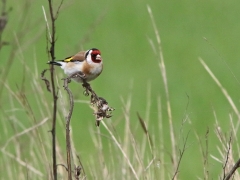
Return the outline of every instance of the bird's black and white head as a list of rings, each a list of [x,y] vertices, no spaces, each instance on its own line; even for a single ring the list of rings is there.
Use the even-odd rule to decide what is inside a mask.
[[[100,50],[96,49],[97,48],[93,48],[89,50],[85,53],[85,58],[87,62],[87,63],[92,64],[97,63],[102,64],[102,59]]]

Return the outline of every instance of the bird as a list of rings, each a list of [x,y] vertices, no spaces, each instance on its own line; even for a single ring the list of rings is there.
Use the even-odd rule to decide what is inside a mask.
[[[83,73],[84,77],[84,81],[88,82],[93,80],[97,78],[101,73],[103,69],[103,64],[100,50],[96,48],[92,48],[86,51],[81,51],[74,55],[66,58],[62,60],[48,61],[48,64],[59,66],[63,69],[65,74],[69,76],[74,75],[74,74],[79,72]],[[75,81],[79,83],[85,83],[81,77],[78,76],[71,78]]]

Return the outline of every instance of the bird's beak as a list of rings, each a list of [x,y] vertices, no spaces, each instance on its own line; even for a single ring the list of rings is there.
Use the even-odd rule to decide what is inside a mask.
[[[101,61],[102,61],[102,59],[100,55],[97,55],[96,58],[96,60]]]

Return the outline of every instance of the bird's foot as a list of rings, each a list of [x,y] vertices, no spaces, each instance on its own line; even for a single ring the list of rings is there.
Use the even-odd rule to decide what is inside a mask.
[[[75,73],[74,73],[69,77],[72,78],[80,78],[84,81],[86,79],[86,75],[82,72],[80,71]]]

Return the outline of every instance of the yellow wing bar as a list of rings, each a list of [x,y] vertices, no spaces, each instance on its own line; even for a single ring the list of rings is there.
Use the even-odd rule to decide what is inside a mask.
[[[74,59],[71,57],[67,57],[69,58],[66,58],[62,61],[67,62],[69,62]]]

